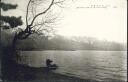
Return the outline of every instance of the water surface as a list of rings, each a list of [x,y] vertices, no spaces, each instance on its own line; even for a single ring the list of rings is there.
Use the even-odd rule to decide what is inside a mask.
[[[22,63],[26,64],[30,66],[38,67],[42,67],[46,66],[45,62],[48,58],[53,60],[54,62],[52,63],[56,63],[59,67],[60,68],[55,71],[54,72],[71,76],[73,76],[85,79],[91,79],[95,80],[102,81],[109,79],[122,80],[126,81],[127,79],[127,55],[126,51],[79,51],[53,51],[47,50],[49,51],[21,51],[20,54],[22,57]]]

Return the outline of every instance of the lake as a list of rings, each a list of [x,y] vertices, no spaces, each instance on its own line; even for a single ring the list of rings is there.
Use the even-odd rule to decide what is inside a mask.
[[[42,67],[46,66],[45,63],[48,58],[54,61],[52,62],[56,64],[59,66],[59,67],[60,68],[54,71],[54,72],[70,76],[73,76],[85,79],[91,79],[99,81],[104,81],[108,79],[112,79],[119,80],[127,81],[127,52],[125,51],[90,51],[81,50],[75,51],[58,51],[49,50],[45,51],[21,51],[20,54],[21,58],[22,56],[22,60],[18,63],[26,64],[30,66],[38,67]]]

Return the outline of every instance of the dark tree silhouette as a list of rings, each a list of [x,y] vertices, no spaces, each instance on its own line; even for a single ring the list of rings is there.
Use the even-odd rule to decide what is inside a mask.
[[[4,16],[0,15],[0,23],[1,27],[3,27],[5,29],[13,28],[19,26],[23,24],[23,23],[21,19],[21,15],[20,17],[10,16]],[[7,11],[11,9],[16,9],[17,5],[9,4],[5,4],[7,3],[0,2],[0,7],[3,11]],[[9,24],[9,26],[6,25]]]
[[[1,46],[0,47],[2,52],[2,54],[1,58],[2,56],[1,60],[2,58],[1,63],[2,61],[1,65],[2,77],[2,79],[8,78],[7,75],[8,77],[10,73],[8,72],[11,72],[7,69],[11,69],[9,68],[11,64],[12,66],[11,60],[13,57],[13,53],[12,49],[13,51],[12,47],[8,46],[1,47],[3,44],[0,44]],[[16,28],[18,26],[22,25],[23,23],[21,19],[21,15],[20,17],[10,16],[6,16],[0,15],[0,29],[4,29],[7,30],[5,29]],[[6,10],[6,12],[12,9],[16,9],[17,7],[17,5],[12,4],[8,4],[1,2],[0,3],[0,8],[2,12],[5,12]],[[2,35],[0,34],[0,36],[4,36]]]
[[[0,2],[0,8],[4,11],[6,11],[10,9],[16,9],[17,5],[8,4],[6,3]]]
[[[12,28],[22,25],[21,16],[20,17],[16,17],[12,16],[11,17],[9,16],[1,16],[1,23],[3,20],[3,23],[7,23],[11,26],[9,27]],[[6,29],[6,28],[5,27],[5,29]]]
[[[3,75],[2,79],[18,79],[16,78],[20,75],[18,65],[17,67],[16,60],[17,60],[19,56],[18,56],[16,48],[16,44],[18,40],[22,40],[26,39],[31,35],[35,33],[39,35],[41,35],[45,36],[47,33],[47,37],[49,33],[53,31],[53,27],[55,26],[55,21],[56,23],[57,16],[53,16],[52,12],[52,8],[55,4],[56,5],[62,8],[65,0],[29,0],[29,1],[26,8],[26,25],[23,30],[22,28],[20,31],[16,31],[14,36],[12,42],[11,46],[7,47],[3,49],[2,62],[2,77]],[[14,28],[18,26],[23,24],[21,20],[21,17],[9,16],[2,16],[1,14],[0,19],[1,17],[0,22],[1,28],[7,29],[12,28]],[[2,12],[7,11],[11,9],[16,9],[17,5],[8,4],[1,2],[0,4],[0,8],[4,11]],[[41,10],[37,7],[40,7],[42,5],[41,9],[43,9],[44,10],[38,11]],[[43,7],[44,5],[44,8]],[[39,19],[40,18],[42,19]]]

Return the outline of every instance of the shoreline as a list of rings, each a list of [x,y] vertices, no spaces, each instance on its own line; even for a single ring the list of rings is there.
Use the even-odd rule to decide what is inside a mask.
[[[17,72],[18,77],[14,75],[13,79],[9,79],[7,78],[2,82],[127,82],[125,81],[121,81],[113,79],[107,79],[103,81],[98,81],[90,79],[82,79],[77,77],[71,76],[66,75],[62,74],[55,73],[51,71],[47,72],[49,71],[46,71],[46,68],[41,68],[43,67],[37,68],[25,66],[19,66],[17,67],[21,69],[19,69],[20,71],[21,72]],[[10,78],[10,75],[9,76]]]

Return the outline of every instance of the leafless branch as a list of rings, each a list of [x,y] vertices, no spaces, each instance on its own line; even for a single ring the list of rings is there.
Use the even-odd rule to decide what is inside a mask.
[[[58,16],[55,17],[55,15],[51,14],[53,12],[50,12],[51,8],[53,5],[57,5],[62,8],[64,7],[62,6],[65,0],[59,0],[55,2],[55,0],[51,0],[51,3],[50,1],[48,7],[43,10],[42,12],[38,13],[37,12],[36,7],[38,7],[42,2],[39,2],[42,0],[29,0],[28,4],[27,4],[26,19],[26,26],[25,30],[24,30],[18,34],[20,37],[20,39],[24,39],[28,37],[30,35],[34,33],[41,34],[45,35],[43,34],[48,33],[46,34],[51,33],[49,32],[53,31],[53,28],[56,22]],[[44,16],[42,17],[42,21],[40,23],[39,21],[37,22],[34,21],[38,18],[36,17],[42,16],[40,15]],[[28,19],[32,14],[32,17],[33,15],[32,19],[33,20]],[[30,24],[27,23],[29,23],[28,21],[30,20]],[[43,1],[44,4],[44,0],[43,0]]]
[[[33,18],[35,15],[35,9],[32,5],[32,12],[31,10],[32,13]]]
[[[47,9],[42,12],[37,14],[33,19],[30,25],[31,25],[32,27],[33,23],[37,17],[41,15],[46,13],[52,6],[54,2],[54,0],[52,0],[51,4],[49,5]]]
[[[28,16],[29,6],[32,0],[29,0],[28,4],[27,5],[26,17],[26,26],[28,26],[28,18],[27,20]]]
[[[54,2],[54,4],[61,4],[61,5],[67,0],[61,0]]]
[[[53,3],[61,8],[66,8],[62,5],[64,5],[64,2],[67,0],[60,0]]]

